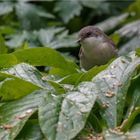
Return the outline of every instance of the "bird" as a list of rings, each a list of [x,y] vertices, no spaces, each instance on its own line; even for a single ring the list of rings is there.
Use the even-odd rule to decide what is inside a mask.
[[[88,70],[95,66],[98,66],[106,64],[107,62],[113,58],[117,57],[118,51],[118,50],[113,42],[102,30],[95,26],[90,25],[92,26],[87,26],[82,28],[79,32],[78,34],[78,38],[77,42],[81,45],[79,53],[80,63],[80,67],[84,69],[84,70]]]

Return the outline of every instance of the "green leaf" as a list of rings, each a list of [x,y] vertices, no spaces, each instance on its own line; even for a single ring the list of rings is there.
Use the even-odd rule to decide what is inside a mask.
[[[101,100],[103,108],[104,106],[105,108],[106,109],[102,111],[102,114],[107,123],[108,126],[111,127],[115,127],[120,124],[121,120],[122,120],[123,114],[124,105],[126,97],[126,94],[131,82],[131,80],[135,75],[140,64],[140,58],[138,58],[132,54],[132,55],[125,57],[120,57],[113,62],[108,68],[97,75],[92,79],[93,83],[95,83],[97,87],[100,91],[98,94],[99,98],[97,99]]]
[[[130,86],[128,91],[128,95],[126,99],[126,104],[127,108],[128,108],[126,113],[124,117],[124,120],[121,126],[120,127],[122,131],[126,131],[125,132],[129,130],[132,125],[136,120],[135,119],[140,113],[140,108],[139,110],[140,102],[140,88],[139,84],[140,82],[140,78],[139,76],[135,76],[137,77],[133,78],[132,83],[131,81],[131,86]]]
[[[29,140],[43,140],[43,138],[44,138],[39,125],[38,121],[34,119],[30,119],[32,120],[28,120],[19,134],[15,139],[16,140],[22,140],[20,139]]]
[[[9,34],[7,35],[12,34],[16,31],[14,29],[9,26],[0,26],[0,32],[3,36],[3,34]]]
[[[75,73],[70,75],[69,75],[61,79],[60,82],[62,84],[68,84],[75,85],[78,83],[76,82],[80,80],[79,79],[85,74],[81,73]]]
[[[120,36],[116,33],[114,33],[110,35],[110,37],[115,44],[117,45],[118,44],[120,40]]]
[[[6,41],[6,45],[11,48],[14,49],[12,48],[16,48],[22,45],[22,43],[26,40],[27,36],[27,32],[23,31],[23,33],[19,33],[19,34],[12,35],[10,40]]]
[[[140,40],[137,36],[135,37],[134,37],[128,41],[126,41],[128,42],[121,46],[121,47],[118,52],[119,55],[122,56],[120,55],[125,55],[132,51],[136,51],[134,50],[140,47]],[[132,46],[133,46],[133,47],[132,48]]]
[[[140,115],[140,107],[136,107],[135,110],[134,108],[132,112],[129,113],[132,113],[128,116],[129,117],[125,119],[120,128],[122,129],[120,130],[125,132],[129,130],[131,126],[134,121],[134,120],[139,113]]]
[[[29,118],[37,109],[38,105],[40,101],[40,97],[42,97],[45,93],[46,95],[46,91],[40,91],[42,90],[38,91],[37,91],[19,100],[14,101],[10,102],[8,102],[0,107],[0,118],[1,116],[0,123],[0,128],[1,126],[0,133],[0,139],[3,140],[14,140],[14,139],[18,134],[21,130],[25,124],[26,122]]]
[[[99,7],[101,4],[102,2],[104,6],[104,0],[96,1],[98,0],[91,0],[93,1],[89,0],[84,1],[86,0],[80,0],[83,5],[84,6],[95,9]]]
[[[50,75],[57,76],[58,77],[62,77],[63,78],[65,76],[69,75],[70,73],[64,69],[60,68],[52,67],[51,69],[50,67],[49,74]]]
[[[93,84],[89,82],[85,82],[87,83],[82,83],[76,88],[71,92],[69,92],[65,95],[66,96],[62,95],[47,94],[43,97],[39,107],[39,118],[41,129],[44,134],[48,140],[69,140],[75,137],[85,125],[87,118],[94,104],[96,99],[96,95],[94,91]]]
[[[16,13],[18,17],[19,21],[20,21],[23,28],[28,30],[29,29],[37,29],[41,27],[44,27],[45,25],[45,19],[44,21],[43,17],[46,18],[53,19],[54,17],[53,15],[47,12],[40,7],[30,3],[20,2],[18,4],[17,2],[15,9],[16,7]]]
[[[10,2],[1,2],[0,5],[0,16],[7,14],[13,11],[13,4]]]
[[[7,53],[8,49],[6,48],[4,40],[1,34],[0,35],[0,54],[2,54]]]
[[[54,50],[50,48],[44,47],[46,48],[40,47],[42,48],[31,48],[23,50],[21,50],[11,53],[16,56],[19,62],[25,62],[35,66],[49,66],[63,69],[68,72],[71,73],[76,72],[77,65],[75,63],[65,60],[63,56],[61,54]]]
[[[29,94],[34,91],[39,89],[40,88],[30,83],[20,79],[16,78],[15,79],[13,78],[8,78],[4,80],[5,81],[0,82],[0,96],[2,101],[13,100],[20,98],[28,94]],[[1,74],[0,72],[0,76],[2,76]]]
[[[54,89],[56,93],[60,94],[64,94],[65,92],[64,88],[63,87],[63,86],[56,82],[49,80],[46,81],[54,88]]]
[[[129,15],[128,13],[124,13],[118,16],[114,16],[110,17],[103,21],[96,24],[95,26],[99,27],[101,29],[105,32],[107,32],[113,29],[118,26],[123,22],[124,22]],[[116,36],[116,32],[115,34],[115,38],[119,38]]]
[[[126,38],[138,37],[138,33],[139,34],[138,32],[140,29],[139,30],[140,25],[140,21],[139,20],[135,20],[135,21],[130,22],[127,24],[123,26],[123,27],[116,31],[116,34],[117,32],[120,36],[121,37],[128,37]]]
[[[140,1],[138,0],[134,1],[127,9],[127,10],[129,13],[134,12],[135,14],[135,16],[138,20],[140,16],[140,11],[139,7]]]
[[[17,58],[12,54],[3,54],[1,55],[0,56],[0,69],[3,68],[9,67],[17,64],[18,62]]]
[[[3,73],[7,74],[12,75],[21,79],[29,82],[41,88],[47,88],[49,87],[46,81],[45,83],[42,79],[43,76],[42,75],[36,68],[30,65],[25,63],[20,63],[22,64],[19,64],[8,69],[3,70],[2,73]]]
[[[57,2],[55,6],[55,11],[58,12],[59,16],[62,18],[65,23],[68,23],[70,20],[71,19],[75,16],[79,16],[82,9],[82,7],[78,1],[68,0],[70,1],[62,0],[58,2]]]
[[[89,81],[100,72],[104,70],[108,65],[103,65],[101,66],[96,66],[92,68],[86,72],[82,74],[82,76],[78,79],[77,84],[83,81]]]
[[[47,83],[42,80],[42,76],[39,71],[35,68],[27,64],[19,64],[15,66],[5,70],[4,72],[4,70],[0,72],[0,79],[2,82],[0,84],[0,92],[1,100],[14,100],[22,97],[28,94],[29,94],[35,90],[42,88],[44,89],[48,89],[48,90],[52,89]]]
[[[50,45],[54,38],[55,34],[57,34],[63,31],[65,29],[63,28],[49,28],[47,29],[42,29],[37,33],[38,35],[38,37],[41,43],[45,46],[50,46]]]
[[[137,48],[136,51],[136,55],[139,56],[140,56],[140,48]]]

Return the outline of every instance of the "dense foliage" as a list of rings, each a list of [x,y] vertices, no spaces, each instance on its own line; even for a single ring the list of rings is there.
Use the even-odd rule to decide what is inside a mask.
[[[59,0],[41,1],[19,0],[11,2],[5,2],[4,0],[0,2],[0,93],[0,140],[24,140],[28,139],[35,140],[86,140],[99,139],[112,140],[117,139],[121,140],[126,139],[134,139],[138,140],[140,136],[140,85],[139,87],[140,79],[140,17],[139,0],[131,1],[85,0]],[[88,71],[80,70],[78,56],[79,47],[76,42],[78,30],[87,25],[95,25],[105,31],[116,44],[119,50],[119,57],[111,61],[107,64],[102,66],[96,66]]]

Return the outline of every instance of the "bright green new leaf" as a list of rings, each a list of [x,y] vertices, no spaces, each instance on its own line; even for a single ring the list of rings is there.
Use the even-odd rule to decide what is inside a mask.
[[[1,34],[0,35],[0,54],[8,53],[7,52],[7,46],[6,48],[4,40]]]
[[[63,56],[59,53],[53,49],[45,47],[46,48],[40,47],[42,48],[31,48],[27,49],[14,52],[12,54],[16,56],[18,61],[21,62],[25,62],[35,66],[48,66],[64,69],[66,71],[71,73],[72,72],[76,72],[77,65],[75,63],[65,60]]]
[[[34,91],[40,89],[39,87],[32,84],[23,80],[17,78],[13,79],[15,78],[8,78],[4,80],[5,81],[0,82],[0,96],[2,101],[13,100],[20,98],[28,94],[29,94]],[[0,74],[1,76],[1,72]]]
[[[15,58],[17,57],[12,54],[3,54],[1,55],[0,56],[0,69],[3,68],[10,67],[17,64],[18,62],[17,58]]]

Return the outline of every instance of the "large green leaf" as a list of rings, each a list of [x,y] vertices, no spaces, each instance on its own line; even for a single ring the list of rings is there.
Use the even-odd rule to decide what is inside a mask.
[[[33,65],[38,66],[50,66],[54,67],[61,68],[68,72],[76,72],[76,68],[77,68],[76,64],[73,63],[64,59],[64,57],[59,53],[53,49],[45,47],[46,48],[41,47],[43,48],[31,48],[19,51],[13,52],[12,54],[16,56],[19,62],[26,62]]]
[[[50,90],[51,88],[48,84],[41,79],[42,77],[42,76],[38,70],[32,66],[28,65],[30,64],[26,64],[22,63],[24,64],[19,64],[11,68],[4,70],[0,72],[0,81],[1,79],[0,86],[0,92],[1,100],[11,100],[21,98],[21,97],[26,95],[29,94],[35,90],[39,89],[41,88]]]
[[[135,119],[140,113],[140,85],[139,87],[140,80],[139,75],[140,74],[136,75],[133,79],[131,83],[131,85],[128,91],[128,95],[126,101],[126,106],[128,106],[128,108],[125,117],[124,115],[124,120],[121,126],[120,125],[121,130],[126,132],[127,131],[128,131],[136,120]]]
[[[0,69],[3,68],[12,66],[17,64],[18,62],[17,58],[13,55],[11,54],[4,54],[0,55]]]
[[[137,108],[132,108],[132,110],[127,118],[125,119],[120,128],[122,129],[120,130],[125,132],[129,130],[132,125],[132,124],[135,120],[136,116],[140,114],[140,107],[135,107]]]
[[[6,79],[1,82],[0,83],[0,96],[2,101],[13,100],[20,98],[28,94],[29,94],[34,91],[40,89],[39,87],[32,84],[23,80],[16,78],[6,78],[8,79]],[[0,76],[2,76],[4,75],[0,73]],[[8,77],[8,75],[6,76]]]
[[[25,62],[35,66],[49,66],[63,69],[66,72],[70,74],[71,73],[77,72],[77,70],[76,70],[78,67],[75,63],[67,60],[59,53],[53,49],[45,47],[36,48],[32,48],[16,51],[10,54],[6,54],[0,55],[0,68],[3,68],[12,66],[19,63]]]
[[[105,32],[109,31],[121,24],[129,15],[128,13],[124,13],[118,16],[116,16],[110,17],[103,21],[96,24],[95,26],[99,27],[101,29]]]
[[[42,90],[38,91],[37,91],[19,100],[14,101],[3,104],[5,105],[0,106],[0,128],[1,126],[0,133],[0,139],[3,140],[14,140],[14,139],[18,134],[21,130],[22,129],[26,122],[29,118],[37,109],[37,107],[40,101],[40,97],[42,97],[45,93],[46,95],[46,91],[40,91]]]
[[[41,27],[45,27],[45,20],[41,17],[48,18],[53,18],[55,17],[51,14],[47,12],[43,9],[40,7],[30,3],[20,2],[18,3],[17,3],[15,7],[17,16],[18,16],[19,21],[20,21],[23,28],[26,29],[37,29]]]
[[[61,0],[57,2],[55,6],[55,11],[58,12],[59,16],[62,18],[65,23],[68,23],[70,19],[71,19],[75,16],[78,15],[76,16],[80,15],[80,14],[82,7],[78,1],[68,0],[70,1],[63,0]]]
[[[81,82],[86,81],[91,81],[92,78],[107,67],[107,65],[102,65],[104,66],[97,66],[99,67],[96,66],[92,68],[88,71],[84,72],[75,73],[62,78],[60,81],[61,84],[71,84],[76,86],[77,85]]]
[[[56,33],[57,34],[63,31],[65,29],[63,28],[49,28],[47,29],[42,29],[37,33],[38,35],[38,37],[41,43],[45,46],[50,46],[49,43],[50,45],[53,40]]]
[[[131,37],[135,36],[138,37],[140,29],[140,20],[136,20],[134,21],[129,23],[125,25],[117,31],[116,32],[122,37]]]
[[[103,116],[106,121],[108,126],[111,127],[116,127],[121,122],[123,113],[124,105],[126,97],[126,94],[131,82],[132,77],[135,75],[140,64],[140,58],[137,57],[133,54],[128,57],[120,57],[113,62],[108,68],[100,73],[92,79],[93,83],[95,83],[97,87],[100,91],[98,94],[99,98],[101,101],[102,102],[102,106],[106,108],[105,109],[102,113]]]
[[[77,83],[79,83],[83,81],[89,81],[100,72],[104,70],[108,65],[104,65],[100,66],[96,66],[92,68],[86,72],[82,74],[82,76],[78,79]]]
[[[60,28],[54,28],[42,29],[38,32],[36,33],[38,37],[39,40],[43,46],[50,46],[48,47],[53,48],[57,49],[55,48],[69,47],[73,47],[77,46],[76,41],[76,37],[73,35],[68,35],[68,31],[66,30],[64,29],[66,28],[62,28],[58,27]]]
[[[15,34],[16,35],[11,35],[9,40],[7,42],[6,40],[6,45],[11,48],[16,48],[22,45],[22,43],[26,40],[28,36],[27,37],[27,32],[23,31],[23,33]]]
[[[60,95],[48,94],[45,95],[42,100],[39,107],[39,118],[40,124],[42,131],[47,138],[49,140],[69,140],[75,137],[85,125],[87,118],[95,102],[96,98],[96,86],[95,88],[93,83],[88,82],[86,83],[82,83],[76,88],[71,92],[69,92],[64,96]]]
[[[132,51],[133,51],[138,48],[140,47],[140,39],[136,34],[136,36],[129,40],[128,42],[121,46],[121,48],[120,48],[118,53],[121,57],[121,55],[125,55]],[[132,48],[132,46],[133,46],[133,47]]]
[[[2,73],[4,73],[15,76],[21,79],[29,82],[39,87],[44,88],[48,88],[48,84],[42,80],[42,76],[43,77],[41,73],[34,67],[30,65],[25,63],[20,63],[22,64],[18,64],[8,69],[3,70]]]

